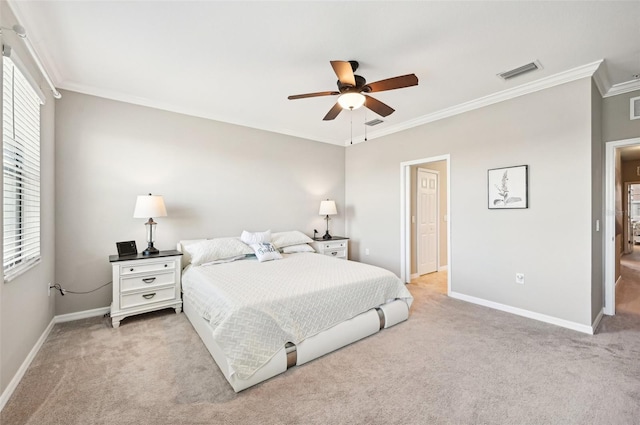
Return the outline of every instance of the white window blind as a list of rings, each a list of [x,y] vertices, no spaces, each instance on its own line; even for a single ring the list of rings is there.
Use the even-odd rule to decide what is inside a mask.
[[[22,73],[10,58],[5,57],[3,61],[3,187],[3,209],[4,215],[3,232],[3,258],[4,280],[8,281],[40,261],[40,99]]]

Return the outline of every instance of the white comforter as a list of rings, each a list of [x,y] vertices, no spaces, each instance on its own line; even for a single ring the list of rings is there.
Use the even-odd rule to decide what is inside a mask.
[[[402,282],[392,273],[384,269],[356,262],[341,260],[313,253],[284,254],[284,259],[260,263],[254,258],[216,265],[195,267],[190,265],[182,277],[182,288],[185,296],[211,325],[214,339],[228,358],[233,373],[242,379],[248,378],[267,362],[288,342],[298,343],[331,327],[393,299],[404,299],[410,307],[413,298]]]

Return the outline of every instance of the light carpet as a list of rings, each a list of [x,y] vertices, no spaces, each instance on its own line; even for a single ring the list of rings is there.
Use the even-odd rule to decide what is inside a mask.
[[[429,288],[408,285],[415,298],[409,320],[237,394],[231,389],[183,313],[177,315],[170,310],[129,318],[117,329],[112,329],[106,319],[96,318],[56,325],[0,416],[2,425],[40,424],[425,424],[639,424],[640,418],[640,312],[624,311],[614,317],[604,317],[599,333],[591,336],[449,298]],[[625,292],[639,298],[638,271],[627,271]]]

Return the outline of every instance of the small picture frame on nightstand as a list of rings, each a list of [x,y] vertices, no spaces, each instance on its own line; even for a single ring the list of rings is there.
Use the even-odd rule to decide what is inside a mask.
[[[135,241],[126,241],[124,242],[116,242],[118,254],[119,257],[131,256],[132,255],[137,255],[137,249]]]

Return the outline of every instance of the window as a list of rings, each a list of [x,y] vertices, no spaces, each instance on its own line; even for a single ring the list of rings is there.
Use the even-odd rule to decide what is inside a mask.
[[[39,97],[16,64],[8,56],[3,59],[3,177],[3,209],[4,215],[3,232],[3,260],[4,280],[8,281],[25,271],[40,261],[40,108],[41,102]]]

